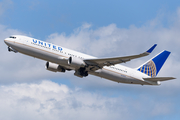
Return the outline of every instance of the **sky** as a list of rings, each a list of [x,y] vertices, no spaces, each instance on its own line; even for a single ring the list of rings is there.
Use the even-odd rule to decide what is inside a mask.
[[[44,0],[0,0],[0,52],[1,56],[0,63],[0,120],[53,120],[65,119],[68,120],[88,120],[92,119],[97,120],[117,120],[121,119],[128,120],[137,120],[141,119],[152,120],[167,120],[171,119],[176,120],[180,120],[180,84],[179,80],[180,76],[179,72],[180,70],[180,48],[180,1],[176,0],[150,0],[146,1],[142,0],[131,1],[113,0],[109,1],[99,0],[56,0],[52,1]],[[17,53],[8,52],[7,47],[4,43],[4,39],[12,35],[24,35],[49,42],[71,49],[98,57],[113,57],[137,54],[144,52],[154,44],[159,44],[149,56],[128,62],[122,65],[134,68],[139,66],[163,50],[171,51],[171,54],[158,75],[160,77],[174,77],[178,79],[164,82],[159,86],[149,86],[133,85],[118,83],[90,75],[83,79],[75,76],[73,71],[62,73],[54,73],[45,69],[45,65],[46,61],[39,60],[32,57]]]

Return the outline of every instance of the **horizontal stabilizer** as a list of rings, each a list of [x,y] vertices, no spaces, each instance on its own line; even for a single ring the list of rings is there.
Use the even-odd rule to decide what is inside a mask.
[[[153,78],[144,78],[142,79],[155,82],[158,81],[165,81],[175,79],[177,78],[171,77],[155,77]]]

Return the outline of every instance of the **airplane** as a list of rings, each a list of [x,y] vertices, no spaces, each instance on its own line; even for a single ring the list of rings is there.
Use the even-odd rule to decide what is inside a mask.
[[[50,71],[55,72],[63,72],[73,70],[75,71],[74,75],[81,78],[86,77],[90,74],[93,75],[113,81],[120,83],[132,84],[147,85],[160,85],[162,81],[171,80],[176,78],[172,77],[157,77],[158,73],[168,57],[170,53],[170,52],[165,50],[161,52],[151,59],[146,62],[140,66],[134,69],[121,65],[119,64],[121,63],[125,63],[131,60],[146,56],[150,54],[154,49],[157,45],[158,44],[154,44],[151,48],[144,52],[140,54],[128,56],[119,57],[105,58],[98,58],[72,50],[50,43],[33,38],[25,36],[19,35],[11,35],[10,37],[5,39],[4,41],[5,43],[8,47],[8,51],[12,51],[16,53],[18,52],[26,55],[41,59],[47,61],[45,65],[45,68]]]

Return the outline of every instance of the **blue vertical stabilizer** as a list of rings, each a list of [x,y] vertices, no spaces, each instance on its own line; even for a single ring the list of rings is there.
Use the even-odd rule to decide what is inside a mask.
[[[160,53],[150,60],[148,61],[144,64],[138,68],[138,71],[143,72],[141,73],[147,74],[147,75],[152,77],[156,77],[160,70],[163,65],[168,57],[170,53],[169,51],[164,50],[164,51]]]

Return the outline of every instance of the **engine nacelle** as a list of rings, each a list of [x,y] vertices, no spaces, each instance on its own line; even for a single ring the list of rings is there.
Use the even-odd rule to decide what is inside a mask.
[[[76,68],[84,67],[86,65],[84,61],[82,59],[74,57],[69,57],[68,64],[73,67]]]
[[[65,72],[65,69],[59,65],[54,63],[48,62],[47,61],[45,68],[50,71],[55,72]]]

